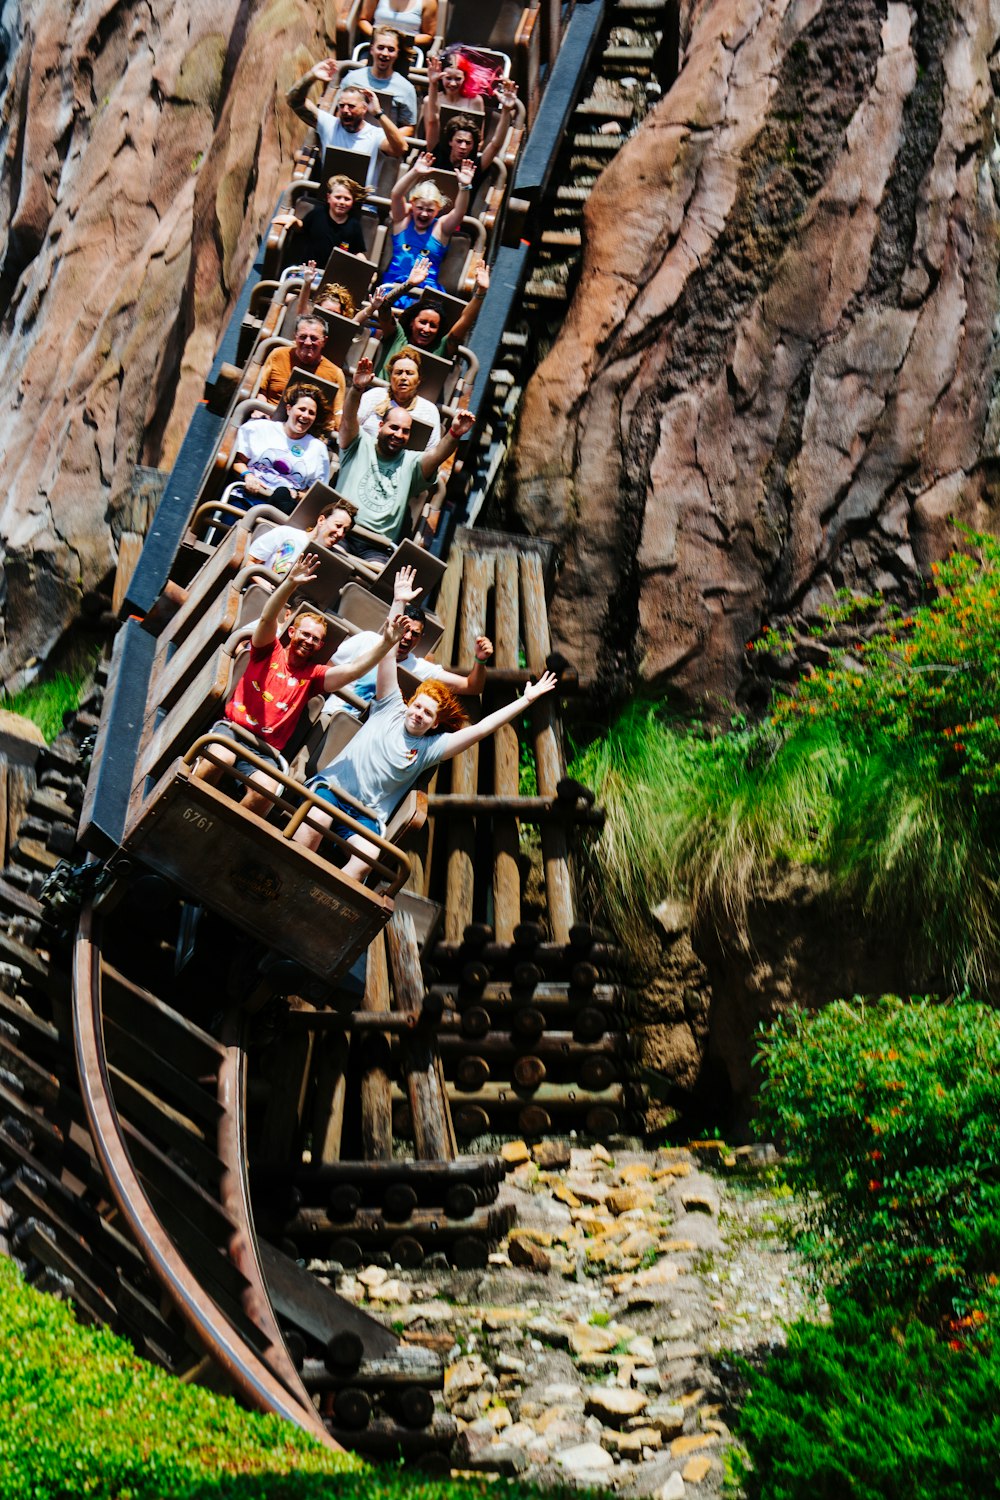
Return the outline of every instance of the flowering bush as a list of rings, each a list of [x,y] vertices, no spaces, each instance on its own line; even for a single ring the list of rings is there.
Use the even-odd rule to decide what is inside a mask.
[[[884,1311],[873,1313],[840,1298],[834,1304],[832,1326],[793,1325],[786,1347],[776,1351],[762,1376],[752,1372],[751,1391],[736,1423],[751,1463],[742,1467],[743,1492],[752,1500],[943,1500],[975,1496],[979,1500],[1000,1496],[1000,1475],[995,1458],[1000,1449],[1000,1410],[996,1397],[1000,1373],[1000,1350],[954,1350],[927,1328]]]
[[[791,1010],[765,1031],[758,1061],[765,1075],[759,1105],[762,1126],[787,1145],[791,1183],[806,1193],[806,1226],[801,1247],[860,1301],[872,1306],[910,1307],[935,1321],[957,1346],[976,1340],[995,1301],[996,1272],[1000,1269],[1000,1137],[995,1126],[1000,1108],[1000,1015],[965,999],[946,1004],[884,998],[876,1002],[839,1002],[814,1015]]]

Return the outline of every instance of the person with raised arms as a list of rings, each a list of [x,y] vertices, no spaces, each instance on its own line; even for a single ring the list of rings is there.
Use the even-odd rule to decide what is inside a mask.
[[[335,810],[329,815],[314,808],[293,838],[313,851],[321,845],[323,828],[334,828],[355,851],[343,867],[344,874],[361,880],[369,873],[370,860],[378,857],[378,847],[336,819],[336,812],[346,813],[364,827],[382,835],[397,804],[426,771],[472,747],[521,714],[558,683],[555,675],[547,671],[512,702],[472,725],[450,690],[442,681],[425,681],[406,704],[398,685],[396,652],[384,653],[378,665],[376,692],[367,720],[345,748],[307,784],[312,791]],[[419,596],[410,570],[402,569],[397,575],[387,626],[394,633],[404,615],[405,606]],[[365,806],[362,815],[343,793]]]
[[[306,587],[315,577],[320,563],[316,554],[306,554],[295,562],[280,585],[270,595],[251,635],[249,660],[223,716],[209,732],[235,742],[232,750],[215,744],[211,752],[218,764],[204,756],[195,763],[194,777],[212,784],[220,780],[226,766],[233,766],[249,777],[251,784],[240,801],[247,810],[267,817],[277,783],[240,755],[239,746],[245,745],[259,758],[283,770],[282,754],[310,697],[334,692],[370,670],[401,638],[403,631],[401,611],[396,611],[390,624],[388,617],[382,634],[355,661],[338,666],[319,660],[327,634],[327,621],[319,611],[301,611],[288,629],[287,647],[278,639],[286,607],[296,589]],[[413,570],[401,570],[395,586],[410,588]]]

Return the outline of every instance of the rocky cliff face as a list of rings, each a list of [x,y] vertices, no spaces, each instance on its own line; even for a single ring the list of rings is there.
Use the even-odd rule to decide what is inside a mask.
[[[151,7],[136,0],[84,0],[68,7],[41,0],[4,0],[0,14],[0,333],[0,436],[5,484],[0,509],[3,578],[2,682],[57,640],[78,608],[82,592],[99,584],[115,561],[117,535],[134,526],[128,491],[135,462],[168,467],[200,392],[219,335],[254,255],[302,129],[283,105],[284,89],[326,46],[334,15],[296,0],[216,0]]]
[[[583,276],[562,334],[527,390],[517,448],[515,504],[530,530],[557,538],[565,556],[553,626],[564,651],[610,683],[634,673],[652,687],[710,704],[742,695],[749,685],[744,645],[766,620],[806,632],[840,587],[910,600],[921,571],[951,546],[950,515],[990,528],[996,516],[998,266],[1000,262],[995,100],[1000,13],[996,0],[922,0],[918,6],[857,0],[682,0],[683,67],[673,88],[604,173],[587,206]]]

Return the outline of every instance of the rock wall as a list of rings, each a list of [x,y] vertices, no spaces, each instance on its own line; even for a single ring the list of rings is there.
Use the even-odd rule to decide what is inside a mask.
[[[553,622],[560,647],[606,688],[633,680],[710,706],[746,695],[745,643],[766,621],[806,632],[840,586],[908,601],[919,587],[920,570],[950,548],[950,515],[990,528],[996,517],[998,253],[1000,249],[995,103],[1000,15],[998,0],[924,0],[917,6],[874,0],[682,0],[683,61],[677,82],[603,174],[586,208],[583,274],[562,334],[527,389],[517,446],[514,503],[528,529],[559,541],[564,563]]]
[[[327,45],[334,26],[334,0],[324,7],[293,0],[186,0],[152,8],[135,0],[87,0],[61,7],[44,0],[4,0],[0,12],[0,335],[0,433],[4,478],[0,525],[3,554],[0,681],[6,681],[57,641],[78,608],[82,593],[98,585],[115,562],[117,537],[132,527],[129,496],[133,464],[169,467],[201,390],[216,344],[251,262],[303,130],[282,102],[285,88]]]

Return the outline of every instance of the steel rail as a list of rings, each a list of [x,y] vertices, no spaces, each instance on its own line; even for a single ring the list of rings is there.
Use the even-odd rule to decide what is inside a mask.
[[[291,1391],[239,1334],[221,1308],[215,1304],[185,1262],[159,1220],[132,1163],[114,1101],[104,1040],[101,986],[100,930],[89,904],[82,910],[74,946],[73,979],[73,1012],[76,1061],[82,1098],[97,1156],[119,1210],[155,1276],[206,1353],[220,1366],[247,1404],[295,1423],[329,1448],[341,1451],[322,1423],[297,1375]],[[252,1227],[248,1227],[247,1245],[254,1244]],[[269,1331],[263,1328],[262,1335],[270,1343]]]

